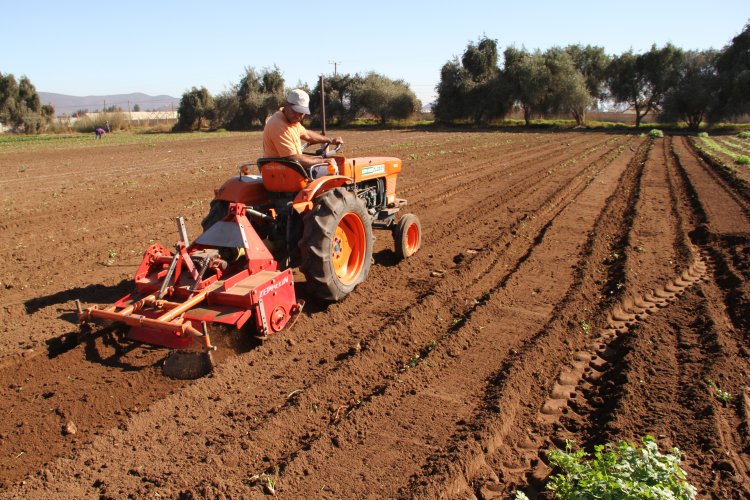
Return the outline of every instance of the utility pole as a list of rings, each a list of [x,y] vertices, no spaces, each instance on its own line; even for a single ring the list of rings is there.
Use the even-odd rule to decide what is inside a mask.
[[[341,62],[333,61],[329,61],[329,64],[333,64],[334,66],[334,76],[337,76],[337,66],[342,63]]]
[[[325,84],[324,77],[321,73],[320,78],[320,85],[321,93],[320,97],[321,101],[321,113],[322,131],[322,135],[326,136],[326,125],[325,102]],[[327,149],[327,144],[326,147]]]

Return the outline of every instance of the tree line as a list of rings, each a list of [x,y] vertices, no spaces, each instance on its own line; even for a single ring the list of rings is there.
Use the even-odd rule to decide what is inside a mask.
[[[194,87],[182,96],[178,110],[178,121],[174,127],[176,131],[196,130],[206,126],[212,128],[224,128],[228,130],[244,130],[263,125],[267,117],[283,106],[285,99],[285,81],[278,67],[260,70],[248,67],[237,85],[213,97],[205,87]],[[324,91],[327,123],[349,124],[363,115],[370,115],[384,124],[389,120],[409,118],[421,108],[421,103],[405,81],[392,79],[374,72],[363,75],[357,74],[330,75],[325,78]],[[310,108],[312,116],[319,116],[320,107],[321,85],[319,80],[313,90],[306,85],[298,85],[311,96]]]
[[[608,56],[602,47],[574,45],[531,51],[510,46],[502,53],[504,64],[500,67],[497,41],[485,37],[468,45],[461,58],[455,57],[443,65],[437,90],[438,98],[432,109],[436,120],[445,123],[461,122],[486,123],[491,119],[505,117],[515,105],[521,109],[527,126],[533,118],[557,114],[568,114],[580,125],[585,125],[585,112],[602,101],[628,105],[634,110],[636,127],[640,126],[643,119],[649,113],[656,113],[665,121],[685,121],[690,129],[697,129],[704,120],[711,123],[750,114],[750,23],[721,50],[685,51],[669,43],[662,47],[653,46],[645,53],[637,54],[630,50],[620,55]]]
[[[686,51],[668,43],[639,54],[631,50],[618,55],[607,55],[602,47],[575,45],[551,48],[543,52],[508,46],[500,55],[496,40],[484,37],[468,45],[461,57],[454,57],[442,66],[433,111],[436,122],[485,124],[493,119],[505,117],[514,108],[520,109],[527,125],[536,117],[569,114],[579,126],[585,124],[586,112],[602,102],[629,106],[635,113],[636,127],[640,127],[643,118],[651,112],[670,122],[685,121],[690,129],[696,129],[704,122],[713,123],[750,114],[750,28],[749,24],[721,50]],[[175,130],[193,130],[205,127],[241,130],[262,126],[267,117],[284,104],[285,81],[278,67],[260,70],[248,66],[237,84],[214,96],[204,87],[194,87],[182,95]],[[422,106],[406,82],[371,72],[363,75],[336,74],[327,76],[325,84],[325,109],[329,123],[346,125],[363,116],[372,116],[384,124],[390,120],[410,118]],[[0,121],[16,132],[39,133],[48,127],[55,115],[52,105],[42,105],[34,86],[25,75],[17,80],[13,74],[0,74]],[[313,116],[319,116],[321,87],[318,81],[312,90],[305,84],[297,84],[311,95],[310,107]]]

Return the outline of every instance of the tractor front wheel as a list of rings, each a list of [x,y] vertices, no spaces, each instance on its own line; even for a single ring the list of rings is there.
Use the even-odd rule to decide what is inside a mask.
[[[341,188],[336,188],[326,193],[319,198],[311,211],[304,218],[304,226],[303,235],[299,245],[302,259],[300,269],[306,277],[308,285],[316,296],[329,301],[340,301],[367,277],[372,262],[373,239],[371,221],[363,201],[353,193]]]
[[[421,246],[422,238],[421,224],[417,216],[413,214],[405,214],[399,221],[393,230],[393,235],[396,253],[399,259],[404,259],[411,256],[418,251]]]

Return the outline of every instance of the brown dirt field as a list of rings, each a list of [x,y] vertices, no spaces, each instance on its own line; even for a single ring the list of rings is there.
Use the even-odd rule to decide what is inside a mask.
[[[750,361],[750,194],[695,152],[686,137],[651,139],[631,135],[582,132],[511,133],[503,132],[343,131],[348,156],[387,155],[405,159],[397,190],[423,222],[423,249],[403,263],[396,260],[391,235],[378,232],[371,276],[341,303],[325,306],[307,296],[302,278],[296,294],[309,302],[296,325],[263,341],[225,342],[215,373],[196,381],[174,381],[163,376],[159,367],[168,350],[121,341],[112,330],[79,337],[74,302],[109,304],[128,292],[143,251],[153,239],[169,246],[176,238],[174,216],[185,215],[189,234],[197,235],[214,188],[260,151],[259,134],[139,144],[0,152],[2,197],[0,295],[0,496],[8,498],[93,497],[246,498],[268,495],[258,474],[275,475],[278,497],[451,497],[508,498],[521,488],[534,499],[551,472],[545,452],[571,439],[581,446],[654,435],[663,451],[676,445],[685,455],[683,466],[701,496],[724,499],[750,497]],[[735,397],[728,403],[720,402],[708,380]]]

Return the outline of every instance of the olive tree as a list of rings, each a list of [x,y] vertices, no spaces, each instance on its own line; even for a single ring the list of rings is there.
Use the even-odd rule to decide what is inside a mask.
[[[324,79],[325,91],[325,106],[327,121],[330,123],[335,122],[340,124],[349,122],[353,117],[351,111],[351,101],[353,92],[356,86],[361,82],[362,78],[357,75],[353,76],[346,74],[326,75]],[[311,115],[319,115],[320,111],[320,98],[321,94],[320,81],[319,79],[310,95],[310,105]]]
[[[247,67],[244,74],[236,88],[236,101],[223,97],[221,103],[230,107],[221,110],[221,114],[227,117],[226,127],[235,130],[246,130],[257,124],[262,126],[268,116],[283,105],[285,97],[284,90],[284,80],[280,70],[276,67],[259,71],[252,67]]]
[[[664,120],[684,120],[690,129],[697,130],[709,111],[714,107],[716,102],[717,78],[715,62],[717,54],[713,49],[706,51],[689,51],[684,53],[682,61],[678,68],[675,84],[665,94],[662,116]]]
[[[351,109],[357,115],[364,113],[369,113],[377,117],[382,124],[386,124],[389,119],[404,119],[409,117],[419,110],[421,104],[406,82],[402,80],[393,80],[385,76],[372,72],[364,76],[353,89],[351,99]]]
[[[719,87],[717,98],[717,104],[712,114],[712,119],[729,118],[750,114],[750,22],[744,28],[742,32],[733,38],[730,44],[725,47],[717,57],[716,66]]]
[[[606,73],[610,58],[601,47],[588,45],[584,46],[578,45],[571,45],[564,48],[570,56],[576,69],[583,78],[588,93],[590,97],[590,102],[583,106],[571,110],[578,124],[582,126],[585,122],[585,115],[586,109],[596,101],[603,100],[606,96]]]
[[[547,93],[543,108],[548,113],[571,113],[575,118],[577,125],[581,126],[585,124],[585,111],[590,106],[592,99],[587,88],[584,76],[578,71],[570,54],[563,49],[554,47],[544,52],[544,63],[547,69],[549,79]]]
[[[468,117],[468,95],[470,86],[470,77],[457,58],[456,58],[444,64],[441,69],[440,80],[436,88],[437,94],[437,99],[432,108],[433,113],[437,121],[444,122],[449,122]]]
[[[635,126],[639,127],[644,116],[651,112],[660,111],[662,103],[668,89],[675,85],[678,74],[678,68],[683,55],[682,51],[671,44],[667,44],[662,48],[657,48],[654,44],[648,52],[641,54],[634,54],[631,50],[613,58],[607,69],[607,82],[612,97],[617,101],[631,105],[636,113]]]
[[[203,127],[204,120],[208,122],[212,121],[215,115],[215,106],[213,98],[205,87],[197,88],[192,86],[192,89],[182,95],[178,111],[178,120],[174,127],[174,131],[182,131],[199,130]]]
[[[470,78],[467,89],[466,102],[467,111],[475,123],[481,124],[485,123],[494,116],[504,115],[510,108],[512,104],[511,94],[509,86],[505,84],[505,80],[498,66],[498,60],[497,41],[484,37],[476,44],[469,44],[461,60],[462,64]]]
[[[504,51],[505,65],[505,74],[515,101],[519,103],[523,111],[524,119],[528,127],[534,114],[544,113],[548,104],[548,92],[552,77],[545,61],[543,54],[538,50],[531,53],[522,48],[509,47]]]
[[[484,123],[494,116],[505,115],[512,103],[510,90],[498,65],[497,41],[484,37],[476,43],[470,43],[460,59],[455,58],[444,65],[441,71],[441,78],[437,88],[438,99],[433,109],[437,120],[444,121],[469,118],[476,123]]]
[[[221,92],[214,97],[215,108],[214,125],[218,127],[227,127],[232,121],[239,111],[239,102],[237,85],[234,85],[228,89]]]

